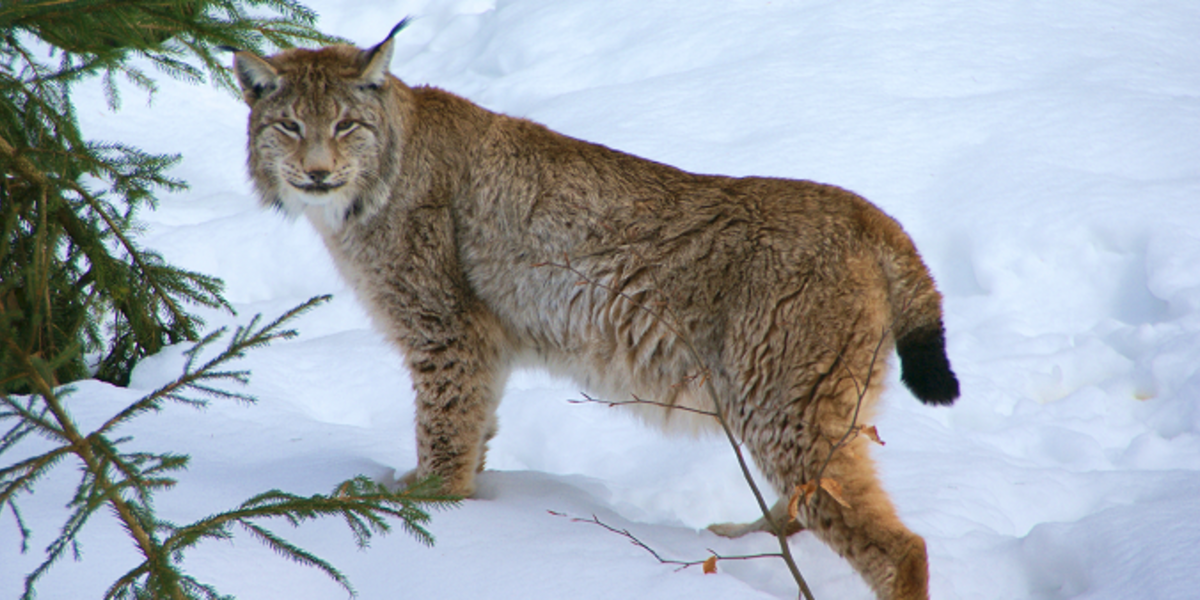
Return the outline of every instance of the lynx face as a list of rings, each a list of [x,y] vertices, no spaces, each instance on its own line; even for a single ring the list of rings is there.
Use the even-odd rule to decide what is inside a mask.
[[[237,74],[243,85],[245,98],[252,108],[249,130],[250,169],[263,202],[276,207],[293,217],[314,210],[331,229],[338,230],[347,217],[368,210],[386,198],[388,188],[380,173],[394,173],[399,150],[388,146],[393,133],[388,129],[382,77],[361,68],[352,72],[303,68],[291,53],[283,53],[268,60],[249,55],[238,62]],[[336,60],[339,48],[322,50]]]

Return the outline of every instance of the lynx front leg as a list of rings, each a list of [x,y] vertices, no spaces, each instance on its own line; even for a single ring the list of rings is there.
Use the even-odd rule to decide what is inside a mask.
[[[440,340],[429,340],[407,352],[416,391],[416,432],[418,456],[418,468],[408,479],[437,475],[441,479],[443,492],[466,497],[474,493],[476,473],[483,468],[487,442],[496,432],[495,411],[503,385],[503,373],[498,346],[488,331],[475,327]]]

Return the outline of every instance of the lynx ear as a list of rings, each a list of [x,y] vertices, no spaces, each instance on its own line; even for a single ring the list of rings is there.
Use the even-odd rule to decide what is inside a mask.
[[[246,102],[251,105],[280,87],[280,77],[277,71],[265,60],[250,52],[244,51],[237,51],[234,56],[234,71],[243,92],[243,97]]]
[[[363,53],[363,61],[365,65],[360,76],[362,86],[370,88],[380,88],[386,80],[393,52],[393,37],[410,23],[410,19],[406,17],[393,28],[384,41]]]

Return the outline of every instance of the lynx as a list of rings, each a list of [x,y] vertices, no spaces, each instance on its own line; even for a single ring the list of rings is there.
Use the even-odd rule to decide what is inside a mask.
[[[925,540],[904,527],[878,481],[862,435],[830,456],[831,446],[857,421],[866,422],[882,388],[887,353],[897,348],[904,383],[923,403],[952,404],[960,389],[946,357],[940,294],[910,239],[895,220],[850,191],[807,181],[698,175],[556,133],[532,121],[496,114],[441,89],[409,86],[389,73],[393,37],[403,22],[380,44],[364,51],[350,46],[289,50],[267,58],[237,51],[233,67],[249,107],[249,169],[262,202],[292,216],[306,215],[377,326],[402,351],[415,384],[418,464],[411,477],[438,475],[446,492],[469,496],[497,426],[495,412],[510,369],[539,364],[608,399],[649,399],[638,407],[645,419],[672,427],[712,419],[682,409],[719,410],[781,499],[772,512],[791,533],[807,527],[849,561],[882,599],[927,598],[928,574]],[[801,504],[795,521],[786,514],[788,495],[820,472],[840,485],[844,506],[822,492]],[[766,520],[747,525],[716,525],[713,530],[728,536],[768,529]]]

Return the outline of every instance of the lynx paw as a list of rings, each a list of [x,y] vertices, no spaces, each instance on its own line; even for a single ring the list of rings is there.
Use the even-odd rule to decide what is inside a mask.
[[[708,530],[720,536],[728,538],[738,538],[750,533],[763,530],[760,528],[756,527],[757,522],[753,523],[720,523],[712,524],[707,527]]]
[[[474,497],[476,490],[474,472],[468,477],[461,477],[454,479],[442,479],[439,493],[465,498]],[[409,471],[397,480],[394,487],[398,489],[404,489],[429,476],[431,474],[423,472],[418,468]]]
[[[738,538],[750,533],[763,532],[774,534],[773,529],[764,517],[750,523],[721,523],[709,525],[707,529],[720,536],[730,538]],[[797,521],[786,516],[777,517],[773,511],[772,516],[784,529],[784,533],[789,536],[804,529]]]

